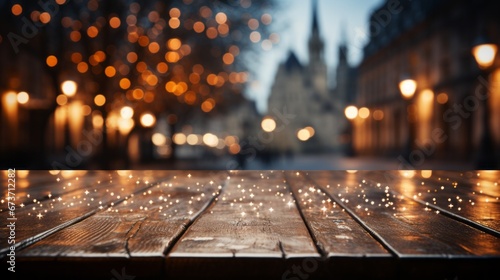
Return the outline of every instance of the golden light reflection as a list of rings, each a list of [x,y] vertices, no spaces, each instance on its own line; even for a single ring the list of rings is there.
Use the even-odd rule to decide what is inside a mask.
[[[55,67],[57,65],[58,61],[57,57],[53,55],[49,55],[46,59],[46,62],[47,66],[51,67]]]
[[[71,97],[75,95],[77,91],[77,86],[76,82],[69,80],[65,80],[61,85],[61,89],[62,91],[66,96]]]
[[[120,109],[120,116],[124,119],[130,119],[132,118],[134,114],[134,110],[129,106],[125,106]]]
[[[358,115],[358,111],[357,107],[353,106],[349,106],[347,107],[346,107],[344,112],[346,117],[350,120],[351,120],[355,119]]]
[[[174,134],[173,138],[173,142],[178,145],[183,145],[185,144],[187,139],[186,140],[186,135],[182,133],[177,133],[175,134]]]
[[[262,120],[261,125],[262,129],[267,132],[272,132],[274,131],[276,127],[276,123],[274,119],[271,117],[267,117]]]
[[[421,176],[424,178],[430,178],[432,175],[432,170],[421,170]]]
[[[211,98],[210,97],[201,104],[201,108],[203,112],[207,113],[211,111],[212,111],[215,106],[215,100]]]
[[[365,119],[369,117],[370,115],[370,110],[367,108],[365,107],[363,107],[359,109],[358,114],[360,118]]]
[[[194,146],[192,145],[197,145],[199,142],[200,141],[200,137],[198,135],[194,134],[189,134],[186,139],[186,141],[188,144]]]
[[[29,99],[29,94],[26,92],[22,91],[17,94],[17,99],[18,103],[23,104],[24,104],[28,103]]]
[[[109,23],[111,27],[115,29],[120,27],[121,23],[121,22],[120,18],[116,17],[112,17],[111,19],[110,17]]]
[[[446,104],[448,101],[448,95],[445,93],[439,93],[436,98],[438,103],[441,104]]]
[[[166,136],[161,133],[154,133],[152,136],[151,140],[154,145],[157,146],[162,146],[166,144],[167,143],[167,139]]]
[[[411,79],[405,79],[399,83],[399,87],[400,91],[404,98],[408,99],[412,98],[416,90],[417,86],[417,84],[415,80]]]
[[[156,122],[156,118],[153,114],[149,113],[143,113],[140,118],[141,125],[145,127],[150,127],[154,126]]]
[[[401,176],[405,178],[412,178],[416,175],[416,171],[412,170],[402,170],[398,171]]]
[[[19,4],[14,4],[11,9],[12,14],[16,16],[19,16],[23,11],[23,9],[21,5]]]
[[[94,97],[94,103],[98,106],[102,106],[106,103],[106,99],[104,95],[100,94],[99,94]]]
[[[297,138],[301,141],[307,141],[311,138],[311,134],[309,130],[304,128],[302,129],[300,129],[297,133]]]
[[[94,111],[92,114],[92,124],[94,129],[101,130],[104,124],[104,120],[100,112],[98,111]]]
[[[181,45],[181,41],[180,40],[176,38],[172,38],[167,41],[167,44],[168,48],[175,51],[180,49]]]
[[[124,135],[128,135],[133,128],[135,123],[133,119],[129,118],[128,119],[120,118],[118,120],[118,129],[121,135],[126,136]]]
[[[376,110],[373,112],[373,116],[374,120],[379,121],[383,120],[384,116],[384,112],[381,110]]]
[[[207,133],[203,135],[203,143],[208,146],[211,147],[216,147],[218,144],[219,140],[217,136],[211,133]]]
[[[67,105],[68,99],[66,96],[66,95],[61,94],[56,97],[56,103],[61,106],[65,105],[66,103]]]
[[[494,44],[480,44],[482,45],[475,46],[472,50],[473,55],[476,61],[481,68],[485,68],[489,67],[493,65],[496,54],[498,50],[498,47]]]
[[[20,179],[24,179],[27,178],[30,172],[29,170],[16,170],[16,173],[17,177],[22,178]]]

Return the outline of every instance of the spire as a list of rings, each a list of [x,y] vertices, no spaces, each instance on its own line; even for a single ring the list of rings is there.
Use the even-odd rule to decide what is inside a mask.
[[[312,29],[313,33],[319,33],[319,28],[317,12],[317,0],[313,0],[312,3],[312,21],[313,19],[312,25]]]
[[[323,58],[323,52],[324,44],[321,38],[319,30],[318,16],[317,7],[318,5],[317,0],[312,0],[312,21],[313,19],[312,26],[312,31],[311,36],[309,40],[309,58],[311,62],[320,62]]]
[[[338,46],[338,51],[339,63],[347,63],[348,52],[347,43],[347,36],[346,31],[345,24],[343,21],[341,24],[341,31],[340,29],[341,36],[340,43]]]

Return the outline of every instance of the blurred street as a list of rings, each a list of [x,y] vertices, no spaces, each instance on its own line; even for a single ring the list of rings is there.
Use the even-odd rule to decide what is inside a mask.
[[[168,169],[180,169],[219,170],[237,169],[240,170],[395,170],[410,169],[403,162],[396,159],[369,157],[345,157],[334,155],[299,155],[291,158],[283,156],[275,159],[269,162],[265,162],[261,159],[248,160],[242,165],[237,164],[237,159],[230,157],[226,157],[209,160],[205,159],[191,160],[178,160],[174,163],[167,162],[133,166],[132,169],[151,169],[155,170]],[[436,160],[429,160],[419,166],[415,166],[415,169],[430,170],[470,170],[474,169],[474,164],[470,163]]]

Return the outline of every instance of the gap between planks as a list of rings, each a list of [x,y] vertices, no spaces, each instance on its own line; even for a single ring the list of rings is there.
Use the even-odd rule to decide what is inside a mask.
[[[190,219],[189,220],[186,225],[183,226],[183,230],[176,236],[172,237],[172,242],[164,249],[163,254],[166,258],[168,256],[170,252],[181,239],[182,239],[189,229],[202,215],[203,214],[214,206],[219,196],[227,186],[228,179],[227,178],[223,181],[222,188],[218,190],[212,198]],[[229,177],[229,172],[228,175]]]
[[[494,229],[481,224],[477,222],[467,218],[454,213],[434,204],[428,203],[422,200],[409,195],[398,192],[391,189],[390,192],[394,195],[399,196],[403,196],[418,203],[422,205],[433,209],[439,211],[439,213],[449,218],[468,225],[478,230],[482,231],[495,237],[500,238],[500,232]],[[368,177],[366,180],[376,185],[378,183],[375,179]],[[490,195],[481,193],[481,195],[485,195],[489,196]]]
[[[65,222],[33,236],[16,243],[15,246],[16,250],[21,250],[39,241],[68,227],[78,223],[92,216],[101,211],[105,211],[110,206],[119,204],[126,200],[126,196],[115,201],[111,201],[101,210],[97,208],[88,212],[85,214],[72,219]],[[164,181],[171,177],[170,175],[157,180],[149,185],[134,192],[129,195],[138,194],[147,190],[153,187],[159,183]],[[6,247],[1,249],[0,250],[0,259],[4,258],[11,247]]]
[[[321,256],[322,259],[326,259],[328,256],[328,254],[324,248],[323,244],[319,241],[310,226],[304,214],[295,190],[290,186],[289,181],[290,178],[285,171],[284,176],[284,178],[286,182],[287,187],[292,195],[292,197],[294,201],[301,218],[309,233],[309,234],[315,245],[316,249]]]
[[[301,175],[314,185],[321,189],[321,191],[325,193],[328,197],[334,201],[347,213],[363,228],[376,240],[392,255],[396,257],[400,257],[400,256],[396,249],[391,246],[387,241],[374,230],[367,225],[362,219],[351,210],[345,206],[343,202],[334,196],[329,193],[321,184],[319,184],[307,174],[301,173]]]

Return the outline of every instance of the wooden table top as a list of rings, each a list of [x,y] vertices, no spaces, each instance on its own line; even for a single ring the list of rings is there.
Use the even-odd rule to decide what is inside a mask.
[[[9,217],[15,214],[15,274],[7,270],[11,249],[7,241],[12,232],[3,224],[0,233],[0,258],[2,262],[2,275],[21,278],[34,272],[42,278],[52,276],[80,279],[141,279],[145,278],[186,279],[196,278],[245,279],[325,279],[330,278],[423,279],[488,279],[500,263],[500,171],[245,171],[64,171],[54,174],[44,171],[16,171],[15,213],[8,210],[6,172],[2,173],[3,180],[0,219],[6,225]]]

